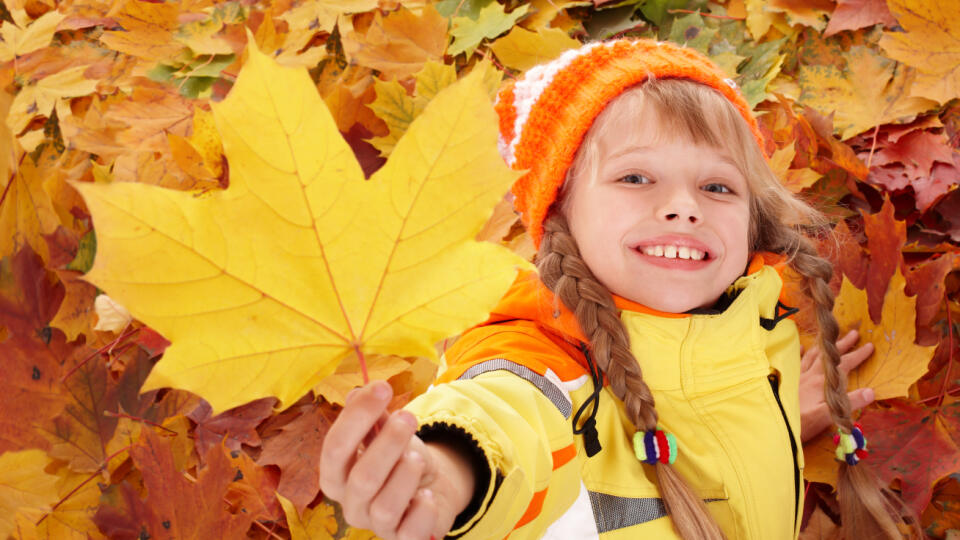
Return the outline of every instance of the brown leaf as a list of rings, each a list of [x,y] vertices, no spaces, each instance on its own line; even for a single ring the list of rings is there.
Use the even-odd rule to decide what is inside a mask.
[[[222,440],[228,450],[240,450],[242,445],[258,447],[262,443],[255,428],[272,413],[275,402],[275,398],[262,398],[223,412],[215,416],[211,416],[212,408],[205,400],[186,416],[198,424],[194,432],[199,455],[204,456],[214,447],[220,445]]]
[[[960,255],[956,253],[946,253],[944,255],[920,265],[910,270],[907,275],[906,295],[917,296],[916,311],[917,309],[916,322],[918,337],[922,334],[921,330],[931,325],[943,306],[942,302],[945,289],[944,280],[950,271],[960,268]],[[940,337],[940,332],[931,333],[921,343],[927,345],[935,345]]]
[[[0,258],[0,326],[5,327],[10,333],[34,336],[40,333],[55,315],[64,298],[65,288],[57,279],[55,274],[46,270],[39,255],[28,246],[24,246],[11,257]]]
[[[254,518],[251,514],[230,512],[224,500],[228,487],[236,476],[236,471],[230,463],[222,446],[212,447],[205,457],[206,467],[199,469],[195,483],[176,468],[169,441],[148,429],[144,429],[138,444],[129,450],[136,467],[142,475],[147,492],[146,501],[142,500],[128,483],[124,482],[121,488],[123,500],[119,508],[102,505],[94,519],[99,528],[112,537],[133,533],[130,538],[150,538],[156,540],[204,540],[212,538],[244,538]]]
[[[887,28],[894,26],[898,23],[890,11],[885,0],[838,0],[836,8],[830,16],[830,20],[823,34],[825,38],[846,30],[855,30],[882,23]]]
[[[65,288],[65,298],[55,316],[50,322],[50,326],[58,328],[64,331],[70,341],[74,340],[81,334],[91,335],[95,323],[94,316],[93,301],[97,294],[96,287],[79,278],[80,272],[68,270],[58,270],[56,272]]]
[[[298,512],[302,513],[306,507],[319,494],[319,462],[320,450],[330,423],[319,406],[312,404],[302,414],[283,427],[279,434],[264,440],[263,451],[257,461],[260,466],[277,465],[282,473],[277,491],[296,505]]]
[[[53,420],[63,409],[68,399],[61,391],[61,358],[71,357],[71,347],[66,344],[62,333],[56,332],[47,345],[32,336],[16,335],[0,343],[0,364],[3,370],[2,387],[0,394],[0,452],[33,448],[49,449],[50,444],[43,435]]]
[[[180,11],[180,2],[159,3],[140,0],[128,0],[121,11],[113,17],[123,30],[104,32],[99,40],[108,48],[150,61],[169,60],[185,47],[173,39],[173,31],[179,27],[177,17]]]
[[[235,471],[234,480],[230,485],[225,498],[232,508],[238,508],[240,512],[253,515],[255,519],[273,521],[279,519],[282,514],[282,510],[277,495],[279,476],[275,470],[258,466],[244,451],[234,451],[229,454],[230,463]]]

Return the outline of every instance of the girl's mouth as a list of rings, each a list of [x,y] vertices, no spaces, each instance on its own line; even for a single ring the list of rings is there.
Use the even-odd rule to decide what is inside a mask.
[[[676,259],[698,261],[710,260],[710,256],[709,252],[686,246],[664,245],[647,245],[649,246],[639,247],[636,250],[645,255],[652,257],[661,257],[667,259]]]
[[[634,248],[634,252],[638,254],[643,262],[664,268],[675,270],[698,270],[710,265],[713,259],[710,253],[706,251],[685,247],[669,245],[655,245]]]

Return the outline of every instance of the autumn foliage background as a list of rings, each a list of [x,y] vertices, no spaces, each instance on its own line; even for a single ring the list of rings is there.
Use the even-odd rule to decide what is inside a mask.
[[[360,363],[349,358],[296,402],[279,411],[270,397],[217,413],[198,395],[179,389],[139,390],[170,343],[82,278],[97,253],[97,233],[77,183],[143,183],[205,196],[229,187],[232,174],[210,106],[229,95],[247,55],[248,39],[278,64],[305,69],[367,177],[382,167],[410,125],[438,91],[478,69],[491,96],[498,83],[585,41],[618,36],[653,36],[685,44],[709,55],[737,81],[761,120],[773,167],[786,184],[822,209],[834,225],[834,235],[821,238],[822,251],[836,262],[837,317],[876,346],[874,357],[850,377],[850,387],[875,387],[878,399],[859,418],[869,439],[868,465],[903,495],[933,539],[960,536],[960,271],[960,5],[952,0],[626,0],[622,1],[364,0],[274,1],[4,0],[0,14],[0,334],[0,538],[370,538],[370,533],[349,528],[318,491],[317,466],[320,445],[348,390],[362,383]],[[806,445],[805,538],[830,538],[840,517],[830,484],[833,480],[832,442],[824,435]],[[425,357],[377,355],[367,358],[371,378],[390,380],[400,406],[429,386],[437,367]],[[533,250],[508,201],[502,201],[478,236],[530,259]],[[809,335],[811,315],[803,310],[797,320]]]

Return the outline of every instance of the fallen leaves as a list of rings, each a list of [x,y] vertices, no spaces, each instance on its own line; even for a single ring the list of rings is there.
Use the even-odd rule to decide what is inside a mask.
[[[915,75],[912,71],[898,68],[894,62],[864,46],[853,46],[844,56],[846,66],[842,69],[832,65],[812,65],[802,66],[799,71],[798,82],[803,90],[798,102],[833,114],[834,126],[844,140],[881,123],[900,122],[912,120],[919,114],[935,108],[936,104],[927,99],[911,96]]]
[[[432,175],[463,203],[487,172],[457,169],[477,156],[437,145],[477,146],[461,121],[476,109],[463,95],[436,117],[427,105],[475,72],[485,95],[492,98],[500,82],[583,43],[616,35],[674,40],[708,54],[735,81],[759,117],[773,169],[790,189],[826,212],[837,238],[820,237],[821,249],[837,262],[838,311],[878,346],[875,357],[850,379],[853,384],[877,383],[895,398],[880,401],[863,413],[874,454],[867,460],[920,510],[927,533],[940,539],[960,523],[956,478],[942,475],[957,454],[954,401],[960,372],[959,279],[960,206],[957,6],[946,0],[759,0],[608,2],[597,0],[335,0],[256,2],[113,0],[14,0],[0,8],[0,346],[0,462],[28,450],[39,457],[22,467],[45,492],[31,501],[3,498],[6,466],[0,466],[0,521],[20,540],[40,538],[164,537],[165,494],[207,502],[206,516],[174,516],[170,525],[236,527],[237,536],[368,539],[371,533],[346,526],[337,508],[319,494],[316,465],[319,447],[347,392],[370,376],[390,381],[399,407],[428,388],[438,368],[424,353],[454,329],[427,318],[387,327],[389,294],[350,312],[316,302],[332,276],[357,298],[377,288],[357,285],[361,278],[422,293],[420,288],[384,270],[385,235],[403,213],[383,205],[403,201],[401,189],[389,200],[384,183]],[[145,199],[183,240],[182,251],[164,252],[142,242],[158,231],[145,226],[126,236],[109,231],[72,186],[135,191],[145,184],[156,186]],[[218,406],[182,389],[143,390],[143,382],[155,371],[154,387],[180,376],[167,364],[190,356],[183,333],[195,325],[194,348],[206,330],[182,310],[219,323],[218,350],[264,352],[261,362],[199,373],[192,385],[199,391],[234,395]],[[330,243],[309,228],[316,214],[288,204],[308,190],[286,190],[274,175],[316,174],[327,160],[311,203],[334,214],[353,206],[331,248],[374,262],[347,282],[335,271],[300,265]],[[836,465],[828,436],[806,447],[811,509],[804,538],[829,537],[840,518],[830,487]],[[491,184],[484,228],[458,229],[460,236],[500,244],[528,260],[535,252],[500,184]],[[152,275],[147,304],[100,290],[79,277],[111,252],[120,282],[129,268]],[[229,282],[228,272],[247,281],[250,302],[278,297],[308,314],[291,325],[280,308],[230,318],[225,296],[200,285]],[[292,336],[293,347],[310,340],[320,310],[331,317],[340,357],[320,361],[308,351],[292,361],[264,336]],[[261,74],[262,90],[239,105],[232,96],[247,93],[251,43],[279,65],[305,70],[298,80]],[[362,349],[387,333],[414,335],[408,325],[438,329],[397,356]],[[246,204],[242,212],[209,217],[193,211],[214,201]],[[176,257],[202,245],[210,262],[207,275]],[[262,379],[290,395],[281,406],[255,387]],[[418,249],[396,251],[394,261],[437,261]],[[450,161],[412,158],[412,148],[450,153]],[[441,220],[405,243],[432,242],[431,231],[450,228]],[[410,265],[405,271],[432,280],[444,271]],[[929,456],[901,447],[906,437],[935,451]],[[326,106],[334,121],[294,114]],[[160,467],[166,472],[146,486],[144,470]],[[810,312],[796,315],[802,329],[813,331]],[[436,214],[457,214],[459,207],[437,205]],[[268,101],[288,113],[271,118]],[[152,214],[131,206],[137,219]]]
[[[949,0],[889,0],[888,4],[899,24],[906,32],[885,32],[879,44],[892,58],[917,69],[918,74],[910,94],[943,103],[960,96],[960,5]]]
[[[516,25],[509,33],[491,44],[490,48],[504,66],[520,71],[524,71],[559,56],[566,50],[578,47],[580,43],[567,35],[564,31],[554,28],[541,28],[534,32],[525,29]]]

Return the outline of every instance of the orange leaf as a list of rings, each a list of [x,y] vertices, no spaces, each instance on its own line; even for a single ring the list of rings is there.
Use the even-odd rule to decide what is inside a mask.
[[[379,70],[390,78],[403,78],[418,72],[429,59],[441,61],[449,39],[447,32],[448,21],[429,3],[421,11],[420,16],[404,7],[384,17],[377,11],[371,26],[363,36],[354,31],[343,38],[345,52],[362,65]]]

